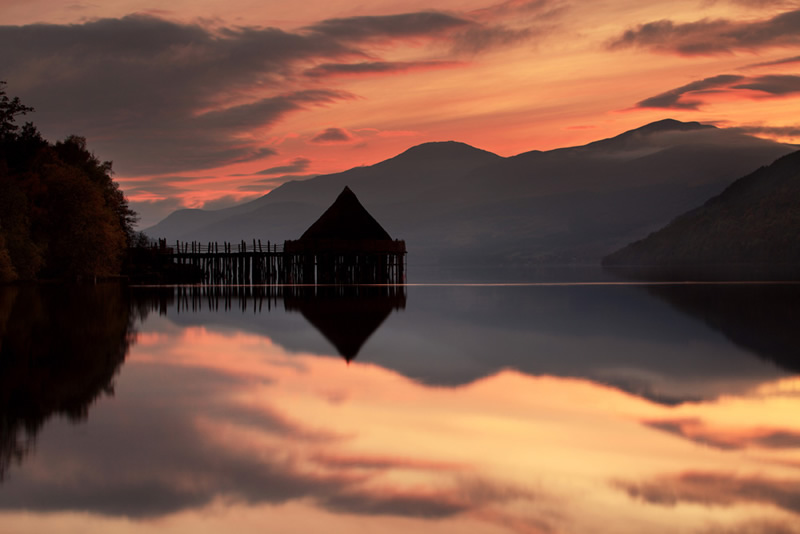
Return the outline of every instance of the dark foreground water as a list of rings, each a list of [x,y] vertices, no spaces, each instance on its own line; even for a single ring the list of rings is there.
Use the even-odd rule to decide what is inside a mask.
[[[509,533],[800,533],[800,285],[726,284],[631,285],[597,284],[410,286],[403,288],[232,288],[0,287],[0,533],[386,532]]]

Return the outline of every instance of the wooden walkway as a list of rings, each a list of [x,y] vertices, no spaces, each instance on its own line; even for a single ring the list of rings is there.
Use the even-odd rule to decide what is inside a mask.
[[[172,262],[194,272],[199,279],[199,283],[216,285],[281,284],[292,283],[288,280],[285,265],[285,255],[282,246],[268,242],[263,245],[260,240],[248,244],[243,241],[239,243],[214,243],[202,244],[198,242],[176,242],[175,248],[166,249],[171,256]]]
[[[401,284],[405,282],[405,246],[403,242],[391,242],[387,250],[354,250],[344,245],[335,249],[316,252],[304,248],[292,247],[259,241],[228,243],[175,242],[174,247],[161,240],[150,249],[158,265],[166,265],[178,273],[182,283],[198,283],[208,285],[225,285],[338,284]]]

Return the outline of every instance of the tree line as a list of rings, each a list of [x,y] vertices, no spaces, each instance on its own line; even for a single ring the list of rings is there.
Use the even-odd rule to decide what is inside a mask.
[[[85,138],[73,135],[55,143],[47,142],[31,121],[19,126],[16,119],[34,111],[17,98],[6,95],[6,82],[0,81],[0,282],[19,280],[54,279],[76,280],[119,275],[126,251],[135,237],[133,226],[137,218],[113,177],[111,161],[101,161],[88,150]]]

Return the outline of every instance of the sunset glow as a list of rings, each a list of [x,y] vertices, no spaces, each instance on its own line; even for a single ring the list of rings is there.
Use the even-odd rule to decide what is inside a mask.
[[[459,140],[504,156],[586,143],[667,117],[705,122],[791,142],[799,140],[800,80],[797,76],[800,16],[796,1],[697,0],[642,2],[622,0],[579,3],[568,0],[507,0],[503,2],[371,2],[367,5],[346,1],[304,2],[302,7],[280,2],[171,2],[168,9],[136,0],[104,2],[100,5],[44,0],[3,1],[0,56],[9,91],[37,109],[33,119],[48,138],[82,134],[100,158],[114,160],[117,178],[148,226],[178,207],[220,207],[264,194],[284,181],[376,163],[426,141]]]

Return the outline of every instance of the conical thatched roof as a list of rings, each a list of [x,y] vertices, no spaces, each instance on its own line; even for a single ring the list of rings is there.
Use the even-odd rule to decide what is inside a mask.
[[[311,225],[301,237],[299,241],[316,240],[392,240],[390,236],[363,206],[349,187],[346,186],[334,202],[320,217],[316,222]]]

